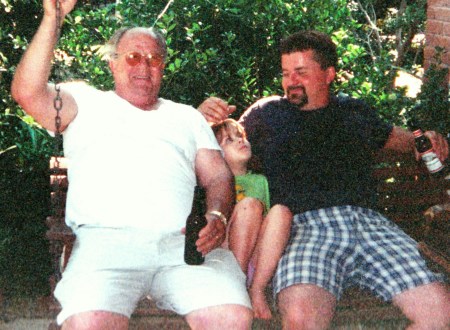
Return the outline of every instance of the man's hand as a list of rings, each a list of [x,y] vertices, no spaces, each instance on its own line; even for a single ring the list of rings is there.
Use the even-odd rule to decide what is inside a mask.
[[[198,108],[198,109],[210,124],[214,124],[219,122],[225,119],[232,113],[236,110],[236,106],[230,105],[222,99],[215,97],[210,97],[204,101]]]
[[[220,246],[224,241],[226,237],[226,228],[224,224],[215,216],[210,214],[205,214],[208,224],[199,232],[199,238],[196,243],[198,251],[205,255],[214,249]]]
[[[61,20],[63,20],[66,15],[72,11],[77,1],[78,0],[59,0],[60,1],[61,15]],[[43,3],[45,16],[52,17],[56,17],[56,2],[57,0],[44,0]]]
[[[414,136],[412,132],[397,126],[394,126],[388,139],[384,147],[384,149],[392,150],[404,153],[414,152],[417,160],[419,160],[420,156],[416,149],[414,145]],[[423,134],[430,139],[435,152],[438,158],[442,161],[448,158],[449,154],[449,147],[446,139],[440,134],[434,131],[427,131]]]
[[[447,140],[440,134],[434,131],[427,131],[423,134],[429,138],[432,144],[434,151],[435,152],[437,156],[441,161],[442,162],[448,158],[449,154],[449,148]]]

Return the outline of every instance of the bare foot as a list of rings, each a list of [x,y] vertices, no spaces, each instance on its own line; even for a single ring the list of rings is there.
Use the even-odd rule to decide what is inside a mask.
[[[272,318],[271,310],[270,309],[265,297],[264,290],[258,289],[251,287],[250,287],[249,291],[252,304],[255,318],[268,320]]]

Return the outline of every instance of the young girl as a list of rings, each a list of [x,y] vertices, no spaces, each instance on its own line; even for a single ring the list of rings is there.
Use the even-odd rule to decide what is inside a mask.
[[[270,208],[270,204],[268,184],[266,177],[260,174],[251,173],[248,169],[249,161],[252,155],[250,144],[246,138],[245,130],[238,122],[232,119],[227,119],[219,123],[211,126],[222,149],[224,157],[235,177],[236,187],[236,203],[231,218],[224,247],[229,248],[235,255],[242,269],[248,276],[249,291],[256,318],[267,319],[273,317],[265,296],[265,288],[272,277],[289,238],[292,216],[288,208],[282,205],[276,205]]]

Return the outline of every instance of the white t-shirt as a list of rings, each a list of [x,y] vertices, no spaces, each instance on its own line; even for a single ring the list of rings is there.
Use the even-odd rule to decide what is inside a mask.
[[[66,222],[72,229],[84,224],[106,227],[127,227],[153,229],[156,236],[178,231],[185,226],[185,222],[191,210],[194,188],[196,184],[195,161],[197,151],[202,148],[220,150],[214,135],[206,121],[200,113],[192,107],[160,98],[157,110],[144,111],[135,107],[111,91],[107,92],[100,91],[83,83],[69,83],[61,86],[75,97],[78,107],[78,114],[64,132],[64,152],[69,161],[68,175],[69,183],[66,212]]]

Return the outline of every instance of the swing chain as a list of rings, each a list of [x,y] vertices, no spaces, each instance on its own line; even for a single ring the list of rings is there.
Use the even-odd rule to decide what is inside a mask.
[[[56,178],[55,185],[55,198],[56,198],[55,202],[56,206],[54,209],[57,210],[55,216],[61,216],[61,211],[59,207],[61,203],[60,180],[60,160],[62,136],[61,131],[61,119],[60,112],[63,106],[63,103],[61,95],[61,90],[57,79],[54,86],[56,93],[55,97],[53,101],[53,106],[56,112],[55,119],[55,135],[54,152],[55,156],[54,159],[53,172]],[[61,32],[61,7],[60,0],[56,0],[56,19],[55,36],[58,41]],[[55,66],[56,68],[55,73],[57,77],[60,76],[60,71],[59,64],[55,60]]]
[[[56,154],[55,163],[55,167],[57,171],[59,168],[60,144],[61,138],[62,140],[61,133],[61,122],[60,111],[62,110],[63,104],[62,99],[60,93],[60,87],[57,80],[54,86],[55,87],[56,95],[54,99],[53,105],[56,112],[55,121],[55,156]],[[60,0],[56,0],[56,20],[55,35],[58,40],[61,33],[61,7]],[[59,71],[57,67],[56,73],[58,74],[60,70]]]

